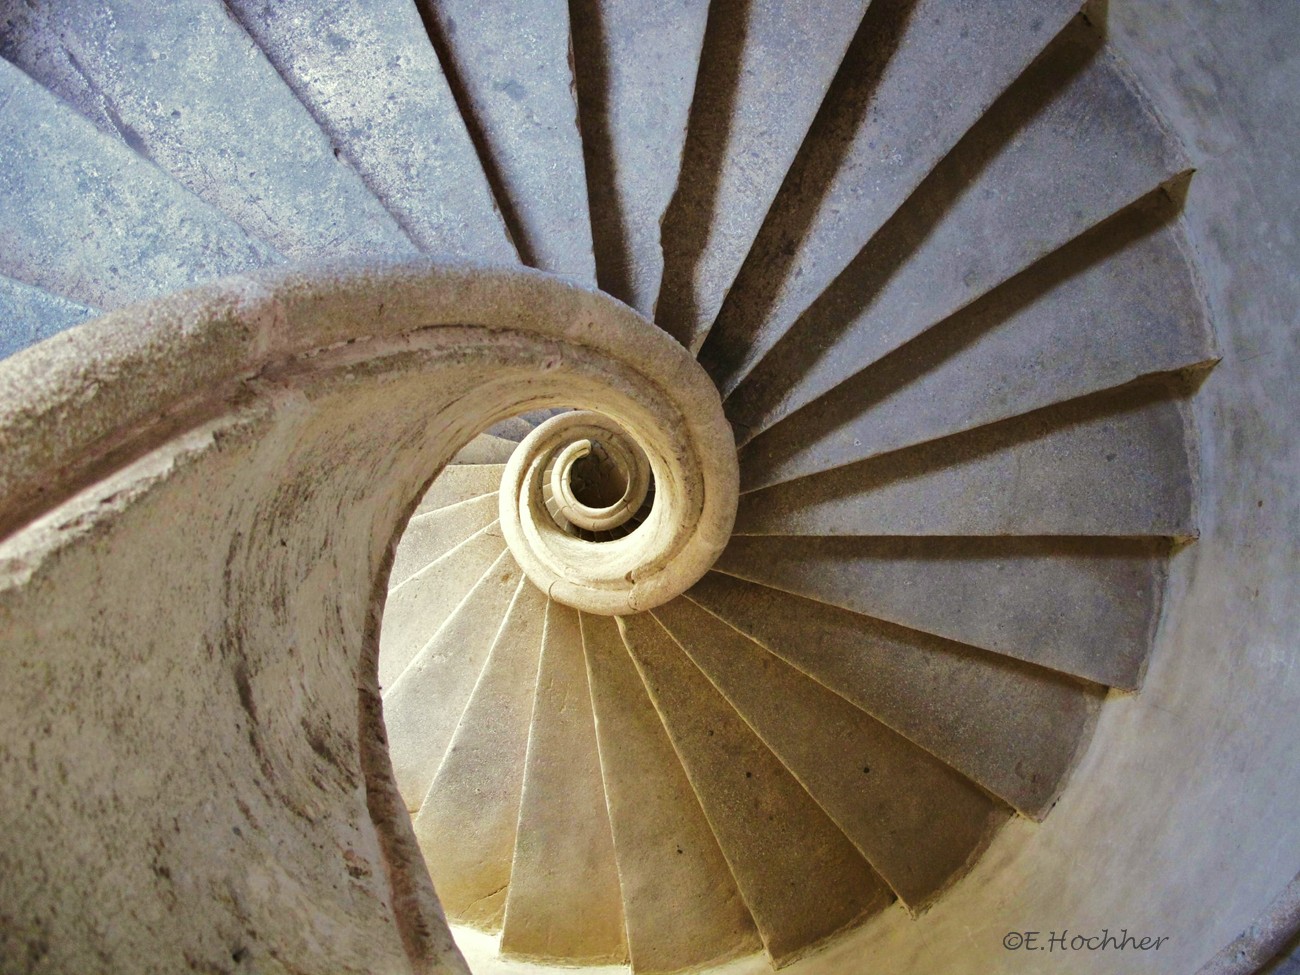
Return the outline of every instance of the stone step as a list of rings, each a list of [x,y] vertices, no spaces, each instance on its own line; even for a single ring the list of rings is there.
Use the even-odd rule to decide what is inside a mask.
[[[412,242],[336,150],[299,99],[219,0],[178,0],[161,5],[134,0],[33,5],[7,0],[5,56],[100,126],[102,131],[160,166],[193,193],[290,259],[415,254]]]
[[[810,952],[826,940],[885,908],[893,898],[888,888],[848,839],[692,662],[652,614],[619,617],[622,633],[752,915],[769,957],[778,968]]]
[[[402,534],[395,552],[389,579],[389,590],[391,591],[498,518],[498,495],[494,492],[434,510],[411,518]]]
[[[389,592],[384,608],[383,626],[380,639],[379,680],[381,687],[390,688],[412,660],[466,596],[478,580],[498,559],[507,547],[495,520],[463,542],[420,570]]]
[[[627,961],[627,942],[611,825],[606,805],[578,611],[549,600],[547,611],[513,864],[500,945],[502,956],[567,964],[619,964]]]
[[[414,820],[415,832],[444,910],[455,921],[490,931],[500,931],[513,859],[546,608],[546,597],[526,581],[517,591],[447,751]]]
[[[306,0],[278,0],[273,5],[255,0],[225,0],[225,5],[249,33],[310,112],[342,160],[353,167],[421,251],[453,258],[515,263],[518,259],[474,146],[415,6],[405,0],[335,0],[326,6]]]
[[[1048,254],[1187,170],[1185,158],[1128,82],[1089,25],[1073,21],[940,164],[727,399],[728,414],[750,438],[820,396]]]
[[[458,464],[447,466],[434,480],[418,505],[415,514],[420,515],[469,499],[498,491],[505,464]]]
[[[452,460],[450,464],[503,464],[507,462],[517,446],[517,442],[489,434],[481,434],[459,451]]]
[[[1091,725],[1103,696],[1101,689],[1038,667],[712,572],[691,589],[689,597],[789,663],[993,793],[1025,815],[1040,819],[1049,810],[1074,762],[1076,749]]]
[[[1162,383],[1102,393],[741,496],[735,530],[740,535],[1058,535],[1190,537],[1195,525],[1185,399]]]
[[[1132,690],[1138,688],[1162,601],[1169,544],[1158,540],[1067,538],[953,538],[937,537],[895,538],[740,536],[733,538],[714,567],[719,572],[1106,685]]]
[[[442,761],[524,576],[508,551],[501,553],[444,621],[429,614],[426,641],[394,682],[383,690],[384,717],[395,781],[410,813],[419,810]]]
[[[832,691],[797,670],[685,596],[654,610],[654,615],[743,718],[846,835],[905,905],[915,912],[927,906],[964,868],[1007,818],[1009,811],[969,780]]]
[[[1196,283],[1192,280],[1174,220],[1175,204],[1160,190],[1152,206],[1132,209],[1074,242],[750,441],[742,454],[742,479],[749,490],[795,479],[1127,383],[1147,375],[1207,365],[1215,358],[1214,344]]]
[[[724,394],[729,392],[856,255],[951,148],[1076,13],[1081,0],[919,0],[915,3],[877,0],[871,6],[700,355]]]
[[[498,422],[489,428],[488,433],[496,437],[517,443],[523,440],[534,429],[535,424],[522,416],[514,416]]]
[[[522,260],[532,266],[594,284],[596,277],[581,136],[578,129],[575,85],[570,61],[569,10],[563,0],[540,0],[526,4],[483,4],[470,0],[416,0],[486,170]]]
[[[10,278],[0,276],[0,358],[4,358],[76,324],[101,314],[98,310],[66,299],[60,296]]]
[[[639,975],[653,975],[699,969],[761,950],[762,944],[722,852],[622,639],[614,618],[582,614],[582,630],[598,737],[605,793],[611,820],[626,920],[631,967]]]
[[[683,162],[676,192],[663,221],[664,273],[657,308],[657,323],[693,351],[698,351],[790,167],[867,7],[868,0],[787,0],[781,3],[716,3],[711,6],[699,64]]]
[[[570,4],[573,52],[599,287],[653,319],[663,274],[661,223],[677,183],[709,6],[707,0],[686,0],[669,6],[653,0],[575,0]]]
[[[165,294],[205,281],[278,263],[280,257],[117,138],[101,133],[94,124],[9,62],[0,59],[0,126],[6,133],[4,153],[0,154],[0,224],[5,227],[5,246],[0,253],[0,274],[89,306],[106,309]]]

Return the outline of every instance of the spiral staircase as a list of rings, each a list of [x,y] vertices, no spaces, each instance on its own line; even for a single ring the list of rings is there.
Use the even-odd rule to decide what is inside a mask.
[[[645,972],[1042,972],[1047,958],[1007,950],[1005,931],[1128,924],[1171,937],[1166,954],[1051,958],[1051,971],[1252,972],[1284,945],[1298,916],[1286,808],[1300,789],[1279,763],[1300,738],[1287,634],[1294,575],[1287,468],[1288,360],[1250,365],[1281,342],[1275,320],[1250,333],[1253,303],[1273,294],[1224,255],[1273,238],[1216,160],[1228,156],[1258,183],[1291,164],[1206,108],[1232,77],[1178,60],[1211,12],[1069,0],[467,4],[464,0],[181,0],[171,3],[0,0],[0,355],[0,770],[0,971],[535,972],[556,966]]]

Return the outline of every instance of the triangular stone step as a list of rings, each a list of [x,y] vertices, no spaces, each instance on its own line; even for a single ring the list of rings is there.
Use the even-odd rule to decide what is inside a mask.
[[[521,416],[514,416],[498,422],[488,429],[489,434],[499,438],[513,441],[517,443],[521,441],[531,433],[535,426],[533,422]]]
[[[68,300],[44,290],[0,275],[0,358],[4,358],[40,341],[99,314],[97,310]]]
[[[455,464],[503,464],[507,462],[517,446],[517,442],[489,434],[481,434],[459,451],[450,463]]]
[[[531,729],[515,850],[501,941],[504,956],[573,964],[623,963],[628,956],[621,896],[609,816],[606,805],[578,611],[549,600]]]
[[[721,850],[626,647],[614,618],[582,614],[582,629],[599,743],[604,785],[613,830],[632,968],[639,975],[655,975],[697,969],[761,950],[762,945]]]
[[[697,668],[651,613],[618,618],[624,637],[754,919],[768,955],[778,967],[798,959],[829,938],[883,909],[893,899],[890,890],[833,822]]]
[[[504,916],[506,892],[510,880],[546,608],[546,597],[527,582],[519,587],[444,758],[413,822],[415,832],[443,907],[453,920],[489,930],[499,930]]]
[[[832,691],[797,670],[685,596],[654,610],[654,615],[733,706],[848,837],[906,905],[914,911],[924,907],[960,874],[1006,818],[1009,811],[969,780]]]
[[[416,508],[415,515],[425,514],[462,501],[498,491],[505,464],[459,464],[447,466],[433,481]]]
[[[1030,665],[712,572],[691,589],[689,597],[795,667],[853,703],[1029,816],[1040,817],[1047,812],[1070,770],[1080,741],[1085,739],[1103,696],[1100,689]]]
[[[498,495],[492,493],[444,507],[410,519],[396,549],[389,579],[389,589],[394,589],[492,522],[498,520]]]

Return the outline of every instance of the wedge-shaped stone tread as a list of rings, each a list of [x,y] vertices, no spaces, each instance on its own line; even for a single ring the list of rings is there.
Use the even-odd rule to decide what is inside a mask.
[[[606,799],[612,823],[632,968],[640,975],[691,970],[761,950],[762,945],[727,864],[613,618],[582,614],[582,630],[597,730]]]
[[[6,357],[98,314],[97,310],[68,300],[44,290],[0,275],[0,358]]]
[[[599,287],[653,319],[664,270],[660,226],[677,182],[709,5],[707,0],[688,0],[670,5],[654,0],[577,0],[570,5],[576,75]]]
[[[1210,362],[1215,353],[1209,325],[1175,225],[1170,224],[1172,203],[1162,191],[1152,207],[1135,207],[1048,258],[749,442],[742,456],[742,481],[749,490],[801,477],[1127,383],[1152,373],[1170,372]]]
[[[619,619],[626,642],[723,851],[772,961],[780,967],[811,951],[822,942],[884,908],[892,898],[889,889],[840,830],[649,613]]]
[[[380,641],[379,680],[381,687],[389,688],[462,601],[479,579],[507,548],[498,524],[495,520],[389,592],[385,605]]]
[[[517,442],[509,440],[489,434],[481,434],[460,450],[450,463],[457,464],[503,464],[507,462],[517,446]]]
[[[795,667],[842,696],[1027,815],[1037,818],[1045,815],[1071,767],[1080,742],[1085,740],[1103,696],[1100,689],[1032,665],[712,572],[692,588],[689,597]]]
[[[820,535],[1072,535],[1189,537],[1195,533],[1194,505],[1185,402],[1160,383],[1085,398],[742,496],[734,529],[737,534]]]
[[[1136,689],[1160,615],[1168,544],[1152,540],[1053,538],[844,538],[735,536],[714,567],[720,572],[1111,686]]]
[[[1076,21],[1005,94],[920,187],[727,400],[728,415],[753,435],[821,395],[1017,273],[1186,170],[1186,160],[1133,90],[1089,26]]]
[[[384,714],[395,780],[410,812],[415,812],[422,802],[442,762],[524,575],[508,551],[502,553],[440,626],[436,617],[429,619],[429,639],[383,695]]]
[[[291,259],[415,254],[415,247],[354,171],[341,160],[306,108],[219,0],[174,0],[162,5],[134,0],[106,0],[100,3],[49,3],[26,11],[7,36],[15,62],[45,86],[101,124],[104,131],[172,174],[179,183]],[[25,5],[6,3],[9,18]],[[296,37],[300,44],[311,36],[305,31]]]
[[[518,589],[450,745],[414,820],[415,832],[444,910],[454,921],[493,931],[501,929],[514,853],[524,773],[546,609],[546,597],[527,582]]]
[[[230,219],[184,189],[180,184],[118,139],[101,133],[89,120],[6,61],[0,60],[0,127],[6,132],[4,153],[0,153],[0,274],[89,306],[107,309],[172,292],[196,283],[273,264],[280,259],[269,247],[255,240]]]
[[[549,600],[529,743],[517,838],[500,948],[504,956],[577,964],[624,964],[628,957],[622,902],[609,814],[607,810],[578,611]]]
[[[969,780],[832,691],[797,670],[685,596],[656,609],[653,614],[834,821],[910,909],[924,907],[969,864],[1010,812]]]
[[[396,549],[389,581],[390,590],[395,588],[492,522],[498,520],[498,495],[492,493],[444,507],[410,519]]]
[[[692,351],[698,350],[749,250],[861,20],[869,0],[785,0],[779,3],[716,3],[711,6],[695,89],[680,180],[664,222],[665,268],[656,321]]]
[[[701,353],[724,393],[731,389],[854,257],[945,154],[1080,8],[1080,0],[921,0],[915,3],[877,0],[868,9],[858,33]]]
[[[306,106],[344,159],[351,164],[420,250],[445,256],[511,263],[518,259],[465,124],[414,5],[406,0],[334,0],[325,6],[312,0],[225,0],[226,7],[232,10]]]
[[[522,259],[531,266],[595,283],[595,269],[581,136],[578,128],[575,86],[570,63],[569,6],[560,0],[488,5],[471,0],[417,0],[432,29],[441,59],[474,135]]]
[[[501,464],[465,464],[449,465],[435,478],[417,506],[416,515],[424,514],[466,500],[499,491],[501,478],[506,465]]]

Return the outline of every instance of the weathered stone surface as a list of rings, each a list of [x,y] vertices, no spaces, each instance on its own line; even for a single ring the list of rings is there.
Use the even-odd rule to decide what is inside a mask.
[[[742,455],[742,484],[751,490],[836,467],[1136,380],[1144,375],[1206,364],[1215,354],[1210,328],[1175,227],[1168,224],[1172,203],[1163,193],[1152,212],[1140,207],[1070,245],[906,345],[748,443]]]
[[[487,6],[470,0],[416,0],[429,25],[443,65],[480,152],[521,258],[528,265],[594,283],[595,269],[582,147],[570,55],[568,4],[555,0]]]
[[[417,506],[416,515],[426,514],[486,494],[495,494],[499,488],[504,464],[464,464],[448,466],[434,480]]]
[[[742,496],[736,522],[737,534],[820,535],[1065,535],[1189,537],[1195,524],[1185,402],[1162,384],[1100,394]]]
[[[824,686],[811,679],[684,596],[656,610],[655,615],[681,647],[839,827],[905,904],[914,911],[924,907],[961,875],[1010,812],[966,778]]]
[[[518,259],[455,100],[413,4],[399,0],[332,0],[327,4],[305,0],[227,0],[225,6],[239,19],[325,132],[337,155],[351,164],[422,252],[512,264]]]
[[[622,633],[731,869],[771,959],[778,967],[810,952],[822,941],[884,908],[891,899],[889,890],[856,849],[698,669],[650,613],[619,618]]]
[[[0,277],[0,359],[99,314],[96,310],[60,297],[49,292],[5,277]]]
[[[1187,169],[1187,161],[1085,22],[1074,22],[982,118],[806,312],[727,399],[729,416],[752,436],[826,392],[1007,279]]]
[[[601,288],[653,319],[663,276],[663,255],[660,226],[677,182],[709,6],[706,0],[684,0],[670,5],[651,0],[580,0],[570,4],[574,70],[577,88],[598,279]]]
[[[606,806],[578,612],[550,600],[547,609],[514,856],[501,939],[502,954],[519,958],[590,964],[626,962],[627,948],[622,903],[609,816]]]
[[[395,551],[393,564],[389,577],[389,589],[394,589],[497,519],[497,498],[495,494],[487,494],[415,516],[408,522]]]
[[[700,355],[724,392],[728,393],[861,249],[959,139],[1077,11],[1081,0],[875,0],[870,7],[816,118]]]
[[[512,866],[546,610],[546,597],[526,582],[519,587],[492,646],[491,652],[439,769],[414,818],[414,828],[443,907],[454,921],[492,930],[500,930]],[[479,620],[489,630],[490,620]]]
[[[1029,816],[1045,815],[1073,764],[1080,741],[1092,723],[1101,700],[1100,690],[1047,670],[712,572],[691,590],[691,598],[781,658],[850,701]]]
[[[613,618],[582,614],[582,630],[603,773],[604,789],[613,831],[632,968],[636,973],[669,973],[720,963],[738,955],[759,951],[762,947],[751,917],[671,741],[649,697]]]
[[[1136,689],[1158,621],[1163,594],[1167,545],[1158,541],[1086,538],[843,538],[736,536],[714,566],[720,572],[1115,687]],[[981,612],[969,612],[971,603],[979,603]]]
[[[159,165],[195,194],[261,240],[293,259],[414,254],[415,248],[391,216],[344,161],[296,96],[219,0],[176,0],[163,6],[138,0],[108,0],[99,4],[6,2],[0,11],[4,29],[0,52],[98,124],[102,131]]]
[[[276,263],[277,255],[120,141],[105,134],[10,63],[0,60],[0,127],[5,133],[0,165],[0,273],[86,305],[107,308],[173,291],[203,281]]]
[[[516,446],[516,442],[489,434],[482,434],[474,439],[457,453],[451,463],[456,464],[504,464],[509,458]]]
[[[791,0],[780,3],[713,4],[706,30],[678,188],[664,220],[664,271],[656,322],[695,353],[703,342],[814,117],[867,6],[867,0],[836,0],[832,3]]]

